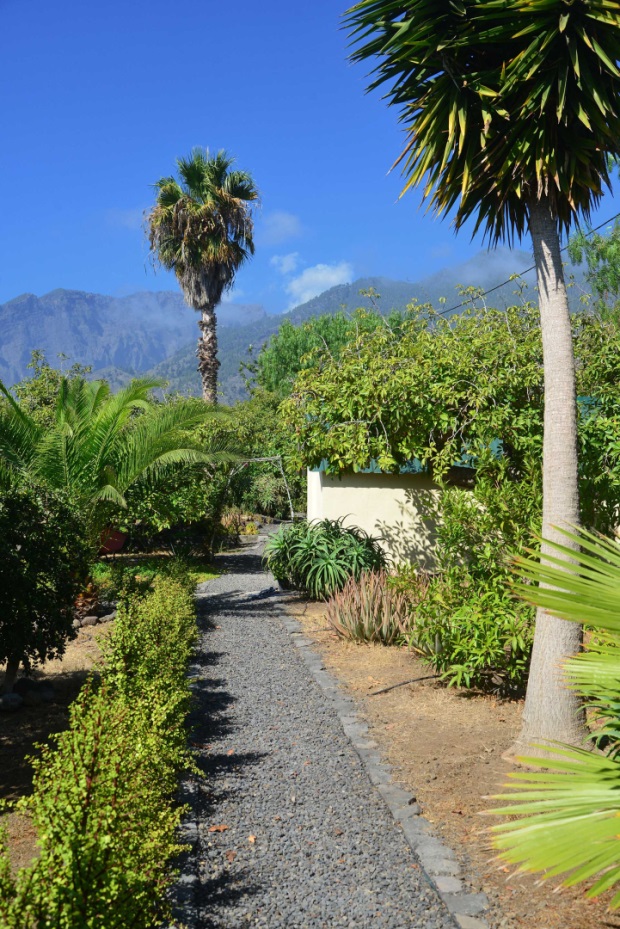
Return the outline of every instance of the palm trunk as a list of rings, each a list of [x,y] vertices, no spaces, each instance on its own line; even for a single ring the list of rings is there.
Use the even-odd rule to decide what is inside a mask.
[[[542,335],[545,396],[544,408],[542,533],[545,540],[559,542],[570,548],[574,546],[558,531],[558,527],[576,526],[579,522],[579,510],[575,365],[570,317],[561,259],[558,229],[547,198],[532,201],[530,208],[530,226],[537,274]],[[523,728],[517,744],[519,753],[527,743],[556,740],[581,745],[586,734],[584,715],[577,695],[567,688],[562,669],[563,661],[580,650],[583,629],[578,624],[555,618],[541,608],[537,612],[533,652],[523,716]],[[549,546],[542,543],[541,560],[550,553]]]
[[[202,380],[202,395],[205,402],[213,404],[217,404],[217,380],[220,363],[217,357],[217,335],[216,326],[217,322],[214,305],[208,305],[201,308],[201,318],[199,325],[201,332],[196,353],[198,360],[198,367]]]

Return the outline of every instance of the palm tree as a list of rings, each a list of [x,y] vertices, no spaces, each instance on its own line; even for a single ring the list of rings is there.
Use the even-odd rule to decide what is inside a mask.
[[[220,364],[217,357],[216,308],[225,292],[233,285],[238,269],[254,252],[251,204],[258,201],[258,192],[251,175],[244,171],[230,170],[235,160],[222,150],[212,157],[207,150],[194,148],[189,157],[176,160],[180,181],[171,176],[162,178],[154,185],[157,191],[156,202],[148,217],[150,247],[156,259],[167,269],[175,272],[188,304],[201,314],[199,325],[201,332],[197,347],[198,369],[201,375],[203,399],[210,403],[217,403],[217,373]]]
[[[493,244],[531,233],[537,270],[545,381],[543,469],[543,532],[546,540],[558,540],[558,526],[579,524],[577,469],[575,370],[568,305],[560,255],[560,237],[580,216],[587,220],[609,182],[608,156],[620,153],[620,73],[615,63],[620,59],[620,4],[614,0],[475,0],[439,3],[428,0],[361,0],[345,14],[354,43],[353,60],[378,59],[370,88],[388,84],[387,98],[400,109],[408,141],[397,162],[404,166],[405,190],[423,183],[423,196],[439,215],[455,207],[454,222],[457,230],[471,217]],[[571,744],[583,738],[583,719],[576,694],[565,687],[560,667],[562,660],[580,650],[581,627],[553,617],[539,608],[521,740],[561,738]],[[543,561],[550,551],[546,541],[542,548]]]
[[[225,415],[208,407],[198,400],[184,399],[159,404],[150,399],[150,392],[161,385],[160,381],[139,378],[113,395],[106,383],[76,377],[61,379],[52,426],[43,426],[19,405],[0,381],[4,401],[0,406],[0,486],[6,487],[30,479],[49,488],[66,492],[85,517],[95,539],[114,512],[126,507],[126,491],[139,482],[155,482],[177,468],[196,463],[230,460],[233,456],[224,451],[206,448],[192,432],[208,418]]]

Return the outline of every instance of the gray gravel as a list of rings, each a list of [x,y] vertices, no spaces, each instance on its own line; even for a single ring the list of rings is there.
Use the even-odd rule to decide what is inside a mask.
[[[424,872],[354,750],[331,703],[309,671],[285,627],[272,577],[262,573],[259,544],[227,558],[223,566],[230,572],[199,588],[198,601],[204,633],[194,669],[198,706],[194,734],[206,780],[193,783],[197,836],[190,863],[198,872],[197,888],[192,887],[193,917],[187,921],[205,929],[237,929],[248,926],[294,929],[332,927],[397,929],[454,929],[455,923]]]

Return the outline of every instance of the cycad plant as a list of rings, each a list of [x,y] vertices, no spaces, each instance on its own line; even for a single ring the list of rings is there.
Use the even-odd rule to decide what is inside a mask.
[[[620,546],[586,532],[565,533],[568,545],[555,545],[546,565],[534,559],[520,559],[518,592],[527,600],[569,621],[587,624],[593,630],[586,651],[566,662],[565,673],[569,686],[585,698],[593,727],[592,739],[600,746],[598,752],[556,743],[543,771],[521,771],[511,774],[513,791],[498,797],[510,804],[492,812],[515,817],[493,828],[493,842],[501,857],[524,871],[544,871],[546,879],[562,875],[562,883],[568,886],[583,882],[591,883],[586,895],[596,896],[620,882],[620,757],[618,751],[620,747]],[[578,543],[581,547],[574,573],[566,573],[565,559]],[[620,891],[612,899],[612,907],[620,907]],[[537,765],[535,758],[523,758],[525,762]]]
[[[172,176],[164,177],[155,183],[156,201],[148,217],[150,247],[155,257],[166,269],[174,271],[188,304],[202,315],[199,324],[201,332],[197,347],[198,367],[202,380],[203,399],[210,403],[217,403],[217,375],[219,364],[217,355],[216,308],[225,292],[233,285],[238,268],[254,253],[252,206],[258,199],[258,191],[250,173],[232,169],[234,159],[222,150],[212,157],[208,149],[194,148],[188,158],[178,158],[177,163],[179,180]]]
[[[183,399],[158,404],[150,398],[151,391],[162,383],[151,379],[139,379],[114,394],[105,382],[89,381],[79,377],[61,381],[51,427],[44,427],[19,405],[0,382],[3,400],[0,406],[0,485],[9,486],[29,480],[66,493],[84,515],[95,536],[108,521],[112,512],[126,506],[126,491],[139,482],[156,481],[176,468],[200,462],[211,463],[233,457],[225,451],[205,448],[194,431],[209,418],[224,415],[195,400]]]

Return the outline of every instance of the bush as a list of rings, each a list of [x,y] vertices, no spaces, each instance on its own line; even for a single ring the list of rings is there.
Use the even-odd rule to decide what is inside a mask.
[[[449,685],[473,687],[515,697],[523,692],[527,682],[533,637],[534,613],[530,607],[516,601],[504,587],[502,578],[494,585],[489,582],[474,584],[466,568],[456,568],[431,580],[412,606],[408,641]]]
[[[133,597],[119,608],[115,628],[106,646],[100,684],[92,677],[71,708],[69,729],[57,737],[56,747],[46,746],[35,763],[34,794],[19,805],[31,814],[38,836],[41,857],[11,880],[6,855],[0,862],[0,924],[7,929],[95,929],[105,924],[106,929],[150,929],[170,917],[167,891],[173,876],[169,865],[180,850],[175,835],[183,810],[174,804],[177,773],[192,764],[186,744],[185,720],[190,700],[186,669],[196,636],[194,607],[187,579],[157,577],[150,594]]]
[[[62,656],[68,640],[74,637],[73,620],[73,605],[87,575],[90,555],[81,517],[69,506],[63,497],[32,488],[7,490],[0,498],[0,663],[7,663],[5,689],[11,689],[20,664],[28,671],[37,663]]]
[[[403,638],[407,628],[409,605],[405,596],[392,588],[388,582],[388,577],[385,571],[363,572],[358,580],[351,576],[342,589],[331,597],[327,605],[326,617],[331,626],[341,637],[365,642],[380,642],[385,645],[390,645]]]
[[[333,521],[327,519],[313,524],[302,520],[280,530],[268,542],[265,548],[264,557],[268,567],[279,582],[301,589],[315,599],[324,599],[342,588],[350,576],[358,579],[363,571],[379,570],[386,567],[386,558],[377,540],[358,527],[343,527],[343,520]]]

